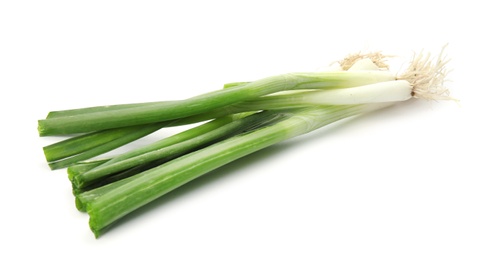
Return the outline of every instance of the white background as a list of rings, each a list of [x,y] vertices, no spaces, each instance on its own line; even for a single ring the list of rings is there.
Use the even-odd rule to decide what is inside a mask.
[[[0,208],[1,259],[63,258],[78,259],[124,259],[128,258],[201,259],[495,259],[495,183],[493,157],[494,138],[493,27],[495,20],[487,1],[267,1],[97,1],[0,1],[0,62],[2,161]],[[356,51],[381,51],[407,58],[421,49],[437,54],[446,43],[452,71],[448,85],[460,103],[415,101],[329,127],[264,150],[220,169],[168,195],[126,219],[96,240],[87,226],[88,216],[76,210],[65,170],[49,171],[40,148],[58,139],[37,137],[37,123],[48,111],[97,105],[179,99],[218,89],[226,82],[252,80],[287,72],[312,71]],[[175,129],[168,129],[137,143],[133,147],[174,133]]]

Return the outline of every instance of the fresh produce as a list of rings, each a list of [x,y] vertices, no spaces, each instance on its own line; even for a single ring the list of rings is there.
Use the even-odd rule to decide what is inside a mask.
[[[442,52],[436,59],[420,53],[414,57],[406,70],[400,73],[391,72],[386,63],[387,57],[380,53],[360,54],[352,55],[322,71],[307,73],[290,73],[266,78],[250,82],[239,82],[226,84],[223,89],[182,100],[103,106],[50,112],[45,119],[39,120],[38,128],[40,136],[61,135],[77,135],[43,148],[50,168],[55,169],[67,167],[78,209],[89,213],[91,229],[97,237],[109,226],[127,214],[181,186],[215,169],[261,149],[312,131],[342,119],[370,112],[415,98],[433,100],[450,99],[448,91],[443,85],[447,73],[445,56]],[[94,158],[165,127],[191,124],[202,123],[152,144],[109,158]]]

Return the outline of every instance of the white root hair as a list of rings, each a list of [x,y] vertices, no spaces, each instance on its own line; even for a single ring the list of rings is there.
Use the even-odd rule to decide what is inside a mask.
[[[370,59],[378,68],[383,69],[388,69],[389,67],[387,63],[386,64],[386,59],[391,56],[384,55],[383,53],[379,52],[373,52],[369,53],[365,53],[363,54],[361,53],[351,54],[349,55],[341,61],[339,61],[339,63],[343,70],[347,70],[353,66],[357,61],[365,59]]]
[[[412,60],[409,66],[403,74],[398,77],[399,80],[407,80],[413,87],[412,97],[430,100],[452,100],[452,99],[448,90],[444,85],[445,79],[449,72],[446,67],[446,66],[449,61],[444,54],[445,45],[436,59],[429,54],[423,54],[423,52],[414,55]]]

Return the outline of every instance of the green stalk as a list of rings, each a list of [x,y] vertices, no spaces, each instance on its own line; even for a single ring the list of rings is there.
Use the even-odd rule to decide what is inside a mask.
[[[223,89],[180,101],[159,102],[154,105],[133,107],[108,111],[103,111],[71,116],[53,117],[38,121],[38,128],[40,136],[81,133],[134,125],[146,124],[182,118],[208,112],[215,109],[280,91],[296,89],[317,89],[341,87],[350,87],[390,80],[396,78],[387,72],[354,71],[356,72],[310,73],[294,73],[275,76],[252,82],[236,87]]]
[[[99,131],[69,138],[65,140],[46,146],[43,149],[47,162],[54,162],[89,150],[137,131],[142,132],[144,137],[148,132],[147,127],[139,126],[131,126],[129,127],[124,127]],[[209,120],[215,118],[224,117],[228,115],[251,111],[295,108],[304,106],[296,103],[291,104],[286,102],[275,102],[268,100],[262,100],[258,101],[248,101],[214,110],[209,113],[163,122],[156,124],[157,128],[185,125]],[[122,141],[121,145],[127,144]]]
[[[351,106],[334,106],[305,109],[282,121],[241,135],[236,136],[173,160],[160,166],[124,180],[113,183],[95,190],[82,193],[76,198],[84,204],[90,217],[90,227],[97,238],[103,229],[127,214],[177,188],[184,184],[197,178],[215,169],[251,153],[296,136],[310,132],[323,126],[344,118],[373,110],[384,106],[349,105]]]
[[[57,111],[53,111],[49,112],[46,118],[57,118],[71,116],[78,116],[84,114],[88,114],[98,112],[105,112],[118,110],[123,109],[132,108],[155,105],[161,103],[166,103],[171,101],[160,101],[156,102],[133,103],[129,104],[123,104],[104,106],[99,106],[83,108],[74,109]]]
[[[43,148],[47,160],[51,169],[57,169],[65,167],[81,161],[86,160],[112,150],[118,148],[135,140],[145,136],[161,128],[166,127],[178,126],[196,123],[245,111],[256,110],[256,108],[246,106],[241,108],[234,107],[219,109],[207,114],[203,114],[180,119],[157,123],[156,124],[132,126],[105,130],[100,131],[69,138],[65,140],[50,145]]]
[[[107,112],[113,110],[117,110],[121,109],[141,107],[148,106],[152,106],[161,103],[172,102],[170,101],[158,101],[156,102],[149,102],[139,103],[123,104],[103,106],[99,106],[83,108],[74,109],[57,111],[53,111],[49,112],[46,118],[51,118],[68,116],[72,116],[86,114],[98,112]],[[238,87],[246,84],[250,82],[233,82],[224,84],[224,88]]]
[[[173,159],[208,145],[260,126],[260,125],[269,124],[281,119],[277,113],[258,113],[244,117],[243,115],[235,120],[229,119],[218,119],[200,126],[178,134],[155,143],[116,157],[107,162],[92,169],[72,176],[72,181],[75,186],[79,188],[83,188],[115,173],[143,164],[155,161],[161,159]]]
[[[161,140],[146,146],[136,149],[130,151],[114,157],[102,164],[85,171],[73,171],[69,174],[69,178],[77,188],[83,188],[100,179],[110,175],[138,165],[176,154],[181,154],[189,149],[193,149],[198,146],[204,143],[193,143],[189,141],[189,146],[184,145],[185,141],[197,139],[200,136],[209,134],[219,128],[233,121],[234,117],[223,117],[201,125]],[[205,143],[212,140],[204,139]]]
[[[69,138],[65,140],[43,147],[45,157],[48,162],[52,162],[66,158],[83,152],[94,148],[106,143],[117,139],[139,130],[143,128],[133,126],[131,127],[127,127],[100,131]]]
[[[90,170],[109,161],[111,159],[98,159],[100,160],[85,161],[79,162],[69,167],[68,167],[67,171],[69,176],[76,175]]]
[[[187,141],[202,135],[207,134],[220,128],[234,121],[237,116],[224,116],[190,129],[184,131],[169,137],[163,139],[149,145],[139,148],[133,150],[117,156],[113,158],[104,164],[105,166],[125,160],[148,153],[157,151],[157,150]],[[239,115],[238,118],[242,118]]]
[[[277,110],[301,107],[301,105],[284,103],[256,102],[241,102],[241,103],[214,110],[209,113],[201,114],[184,118],[148,125],[141,126],[141,125],[104,130],[69,138],[65,140],[52,144],[43,148],[46,159],[51,169],[59,169],[73,164],[105,153],[129,143],[130,142],[145,136],[164,127],[178,126],[196,123],[209,120],[215,118],[224,117],[228,115],[261,110]]]
[[[74,150],[83,150],[83,151],[75,155],[58,160],[49,162],[48,165],[52,170],[66,167],[78,162],[89,159],[102,154],[113,150],[124,145],[148,135],[162,128],[162,124],[159,123],[155,124],[129,127],[121,130],[127,134],[117,137],[110,135],[109,137],[113,138],[112,140],[102,143],[105,139],[94,138],[94,143],[88,143],[88,145],[83,144],[79,147],[74,146]],[[50,158],[56,158],[60,156],[60,154],[54,155],[53,150],[50,154]],[[63,144],[64,147],[72,147],[68,143]],[[76,140],[77,142],[81,140]]]
[[[72,188],[73,193],[76,197],[80,194],[84,192],[91,191],[98,189],[109,184],[115,183],[117,182],[121,183],[120,181],[150,169],[158,166],[170,160],[169,158],[165,158],[151,162],[145,163],[139,165],[125,170],[113,175],[103,178],[92,184],[88,186],[80,188],[73,185]],[[76,199],[76,205],[77,209],[81,211],[85,211],[85,204],[79,203]]]
[[[76,207],[81,211],[86,211],[86,201],[105,191],[109,190],[108,186],[115,188],[127,182],[123,179],[157,166],[183,155],[186,152],[163,158],[156,160],[149,160],[145,163],[140,157],[135,166],[108,177],[104,176],[87,186],[79,187],[75,179],[95,169],[100,169],[113,160],[101,160],[90,162],[83,162],[68,168],[69,177],[73,184],[73,192],[76,197]],[[212,140],[216,136],[225,139],[241,132],[271,124],[283,119],[284,114],[276,113],[269,113],[265,112],[251,115],[244,115],[236,116],[236,120],[225,125],[210,132],[205,132],[206,128],[188,130],[186,134],[181,133],[176,136],[171,136],[181,139],[192,137],[195,133],[200,135],[176,145],[187,148],[190,147],[190,150],[197,150],[206,147],[204,141],[208,139],[213,142],[217,142],[220,140]],[[127,160],[116,160],[116,166]],[[215,125],[209,123],[201,126],[207,126],[210,128]],[[199,142],[204,143],[202,147],[194,144]],[[146,146],[143,151],[150,150]],[[163,140],[162,141],[170,140],[170,137]],[[123,156],[124,159],[129,156]],[[129,158],[134,159],[135,157]]]
[[[150,127],[153,132],[163,127],[167,127],[195,123],[208,120],[214,118],[223,117],[230,114],[235,114],[249,111],[264,110],[280,110],[306,107],[314,104],[307,102],[302,98],[306,93],[299,93],[262,97],[254,100],[242,102],[236,104],[213,110],[208,113],[159,123],[150,125],[125,127],[105,130],[71,138],[44,148],[46,158],[51,168],[54,169],[62,168],[77,162],[91,158],[117,148],[137,139],[150,134]],[[148,148],[148,152],[164,147],[157,143],[157,146]],[[135,150],[135,154],[144,153],[144,151]],[[310,91],[310,93],[316,93],[319,91]]]

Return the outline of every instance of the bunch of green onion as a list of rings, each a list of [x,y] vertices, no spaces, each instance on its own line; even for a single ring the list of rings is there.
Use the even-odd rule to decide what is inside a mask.
[[[219,167],[259,150],[283,141],[309,132],[342,119],[371,112],[413,98],[436,99],[449,99],[448,91],[442,85],[447,72],[445,58],[442,54],[436,59],[421,54],[414,56],[406,71],[398,75],[390,71],[384,61],[386,57],[379,53],[352,55],[322,71],[309,73],[291,73],[266,78],[250,82],[241,82],[226,84],[223,89],[182,100],[105,106],[50,112],[45,119],[38,121],[39,136],[72,135],[63,141],[44,147],[44,153],[51,169],[68,168],[68,173],[73,189],[77,208],[88,213],[90,217],[89,226],[97,238],[109,226],[127,214],[179,187]],[[107,159],[92,159],[98,156],[166,127],[200,123],[204,123],[149,145]]]

